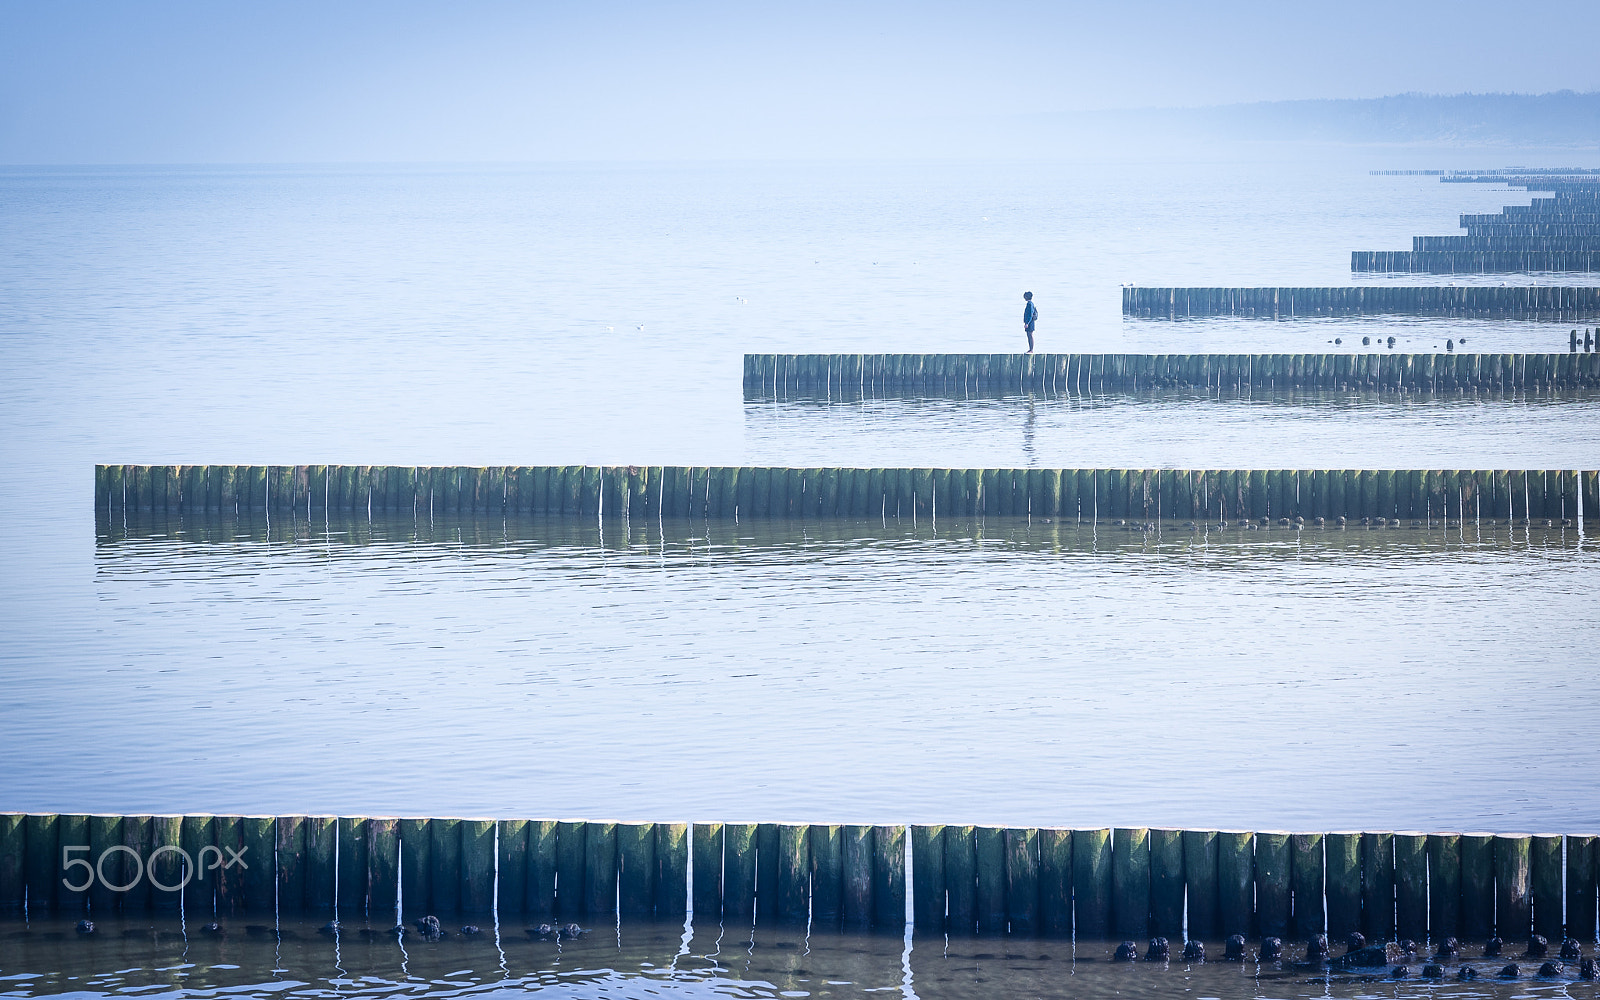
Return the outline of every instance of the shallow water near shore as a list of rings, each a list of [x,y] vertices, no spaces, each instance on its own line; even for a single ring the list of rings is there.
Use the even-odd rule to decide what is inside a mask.
[[[0,996],[152,996],[196,998],[256,995],[307,997],[617,996],[622,997],[861,997],[887,994],[915,998],[1196,996],[1214,998],[1595,997],[1600,991],[1569,968],[1553,979],[1537,979],[1527,962],[1515,983],[1494,978],[1506,960],[1469,958],[1444,964],[1442,981],[1422,980],[1423,959],[1405,964],[1406,978],[1396,980],[1390,967],[1344,970],[1299,962],[1305,946],[1290,942],[1283,962],[1110,962],[1116,942],[1041,940],[1016,936],[970,937],[849,933],[805,927],[638,921],[589,928],[581,938],[559,942],[530,936],[524,922],[480,920],[482,933],[470,937],[455,931],[441,941],[424,941],[414,933],[398,936],[384,924],[344,920],[337,935],[323,930],[319,921],[268,918],[222,921],[222,934],[204,932],[200,920],[97,920],[94,935],[78,935],[71,919],[0,923]],[[1485,977],[1465,984],[1454,979],[1463,965]],[[1221,942],[1208,942],[1207,955],[1222,955]]]

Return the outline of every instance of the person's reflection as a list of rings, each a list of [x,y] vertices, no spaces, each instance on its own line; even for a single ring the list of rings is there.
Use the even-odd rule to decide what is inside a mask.
[[[1025,456],[1027,466],[1032,467],[1035,463],[1034,439],[1036,418],[1035,407],[1035,397],[1029,393],[1026,402],[1026,414],[1023,427],[1022,449]]]

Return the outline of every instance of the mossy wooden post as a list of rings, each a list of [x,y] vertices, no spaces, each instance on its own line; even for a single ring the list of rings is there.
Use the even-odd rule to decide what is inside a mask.
[[[619,884],[618,903],[621,914],[626,917],[643,918],[653,914],[656,889],[657,866],[655,856],[655,824],[646,822],[631,822],[616,824],[616,852]]]
[[[54,909],[57,882],[61,868],[59,845],[59,816],[55,814],[31,813],[25,817],[25,855],[24,870],[28,911],[31,917],[41,917]],[[139,852],[142,859],[149,855],[148,840]]]
[[[334,911],[337,879],[336,860],[337,819],[331,816],[309,816],[305,822],[306,852],[304,906],[308,912],[331,915]]]
[[[338,912],[341,918],[347,920],[367,913],[371,870],[368,856],[367,819],[359,817],[339,817],[336,832],[338,865],[337,878],[337,892]]]
[[[915,929],[922,934],[937,934],[943,930],[946,904],[944,857],[944,825],[915,825],[911,827],[912,849],[912,882],[913,916]]]
[[[906,922],[906,881],[905,860],[907,831],[904,825],[881,825],[873,828],[873,925],[880,929],[903,932]]]
[[[1354,832],[1333,832],[1324,837],[1325,869],[1325,889],[1327,916],[1327,932],[1332,940],[1342,940],[1351,933],[1361,931],[1362,875],[1361,834]]]
[[[655,914],[658,919],[677,921],[688,912],[688,860],[689,856],[688,827],[686,823],[656,823],[655,828],[655,855],[657,864]]]
[[[1036,936],[1039,932],[1039,830],[1032,828],[1008,828],[1004,831],[1007,929],[1013,935]]]
[[[943,841],[944,858],[943,862],[945,891],[947,903],[947,927],[951,934],[970,935],[976,931],[977,911],[976,827],[969,825],[948,825],[944,828]]]
[[[1508,941],[1524,941],[1532,932],[1532,900],[1530,890],[1530,875],[1532,838],[1525,834],[1499,834],[1494,837],[1494,869],[1496,892],[1495,933]]]
[[[89,851],[89,816],[85,814],[61,814],[59,818],[57,864],[57,910],[65,914],[82,914],[88,911],[90,890],[93,883],[92,865],[95,857]],[[80,865],[70,870],[66,869],[67,857],[87,860],[91,867],[87,879]],[[203,911],[199,908],[197,892],[195,913],[210,912],[209,907]],[[190,851],[189,858],[197,857],[198,844],[195,851]],[[68,852],[64,848],[80,848]],[[210,833],[207,825],[205,832]]]
[[[810,863],[808,827],[800,824],[778,824],[777,884],[778,900],[778,920],[787,923],[805,923],[809,914],[809,883]]]
[[[470,818],[460,822],[460,846],[461,852],[459,901],[462,912],[475,916],[493,913],[495,903],[496,825],[494,819]]]
[[[459,913],[461,906],[460,890],[462,853],[461,819],[456,818],[432,818],[429,823],[432,868],[431,879],[432,911],[435,915]]]
[[[1298,939],[1308,939],[1313,935],[1325,932],[1324,839],[1321,833],[1298,833],[1290,837],[1292,905],[1292,935]]]
[[[1072,931],[1072,835],[1068,828],[1040,828],[1038,832],[1038,922],[1040,934],[1053,938],[1070,938]]]
[[[1376,942],[1392,940],[1395,934],[1394,899],[1394,885],[1395,867],[1393,834],[1384,832],[1365,832],[1362,836],[1363,890],[1363,931],[1369,940]]]
[[[355,887],[347,890],[344,883],[347,862],[344,853],[344,841],[341,839],[341,900],[348,894],[353,901],[359,896],[360,904],[353,914],[366,914],[372,921],[396,919],[399,890],[399,850],[398,819],[384,817],[343,820],[350,828],[349,833],[360,837],[360,845],[352,848],[362,868],[348,873]],[[341,901],[341,911],[344,912],[345,903]]]
[[[777,875],[778,867],[778,840],[777,823],[759,823],[757,827],[756,837],[757,855],[757,876],[756,911],[759,918],[775,920],[778,910]]]
[[[817,824],[809,828],[809,843],[811,855],[811,914],[812,926],[820,928],[834,928],[841,924],[843,912],[843,850],[842,829],[839,825]]]
[[[1597,877],[1600,873],[1600,841],[1594,835],[1568,835],[1567,840],[1566,877],[1566,893],[1567,935],[1584,942],[1596,941],[1597,927]]]
[[[398,832],[400,848],[401,904],[407,919],[414,919],[431,913],[433,909],[432,878],[432,839],[430,835],[428,819],[406,818],[398,820]]]
[[[151,887],[151,908],[158,913],[176,913],[181,909],[182,892],[189,873],[181,852],[181,831],[182,817],[177,815],[157,815],[150,818],[151,835],[145,862],[145,876]]]
[[[1286,937],[1289,933],[1292,908],[1292,865],[1289,833],[1280,832],[1257,832],[1255,839],[1255,900],[1257,933],[1262,936]]]
[[[1112,857],[1111,830],[1104,828],[1073,830],[1072,837],[1075,931],[1077,938],[1105,939],[1111,933],[1112,885],[1111,879]]]
[[[207,870],[213,859],[209,857],[217,851],[215,840],[215,818],[209,815],[193,814],[180,817],[179,843],[187,859],[185,863],[189,876],[182,890],[183,909],[186,916],[191,919],[216,913],[216,898],[217,870]],[[83,817],[84,840],[70,836],[69,816],[62,816],[62,843],[87,844],[87,817]],[[87,893],[83,893],[81,901],[87,902]]]
[[[1149,913],[1151,934],[1181,940],[1183,929],[1183,913],[1185,878],[1183,860],[1182,832],[1175,829],[1152,829],[1149,833],[1150,875],[1150,890]]]
[[[1564,904],[1563,853],[1562,836],[1557,834],[1541,834],[1532,836],[1530,848],[1530,887],[1533,911],[1533,931],[1553,941],[1559,940],[1563,935],[1565,924],[1563,909]]]
[[[697,920],[713,924],[721,919],[723,850],[724,833],[722,823],[694,823],[690,833],[692,858],[693,904],[694,915]]]
[[[615,915],[617,902],[617,846],[616,823],[608,821],[592,821],[586,824],[584,894],[585,911],[593,917]]]
[[[722,909],[723,919],[754,917],[755,912],[755,900],[757,888],[757,823],[724,823]]]
[[[1460,836],[1461,876],[1461,905],[1459,919],[1461,937],[1477,939],[1486,938],[1493,933],[1495,912],[1494,852],[1493,835],[1488,833],[1467,833]]]
[[[246,816],[239,819],[239,836],[241,847],[241,863],[249,865],[239,875],[240,902],[242,911],[253,914],[272,914],[276,909],[276,818],[268,816]],[[123,823],[125,844],[130,836],[130,828],[138,823],[140,817],[124,817]],[[122,906],[127,910],[130,900],[125,896]]]
[[[119,885],[123,883],[120,865],[121,851],[107,854],[113,847],[122,845],[122,816],[109,814],[97,814],[89,817],[87,843],[89,847],[88,859],[92,865],[98,865],[104,857],[105,877],[97,871],[88,894],[91,913],[96,917],[107,918],[115,912],[119,896],[106,884]],[[20,844],[13,844],[13,838],[21,838],[21,814],[0,813],[0,913],[20,909],[22,901]]]
[[[1002,829],[997,827],[979,826],[974,829],[974,842],[976,854],[977,900],[977,928],[980,933],[988,934],[1004,932],[1006,916],[1005,891],[1005,855]]]
[[[1222,935],[1242,934],[1248,938],[1254,934],[1254,833],[1242,831],[1219,831],[1217,835],[1219,902]]]
[[[1428,937],[1427,916],[1427,903],[1426,836],[1420,833],[1404,832],[1394,834],[1395,870],[1396,932],[1400,938],[1423,940]]]
[[[1215,831],[1185,830],[1181,835],[1184,859],[1185,890],[1187,911],[1188,934],[1191,939],[1214,940],[1219,936],[1221,924],[1219,908],[1218,859],[1218,836]]]
[[[873,827],[860,825],[846,825],[841,828],[843,868],[843,922],[847,928],[865,928],[872,925],[874,898],[873,860],[874,846]]]
[[[528,821],[523,819],[507,819],[498,821],[497,842],[497,905],[500,912],[508,915],[528,913]]]
[[[278,816],[276,826],[277,909],[281,913],[298,913],[304,911],[306,899],[306,870],[307,866],[306,821],[305,816]]]
[[[556,821],[556,914],[565,919],[573,918],[583,914],[587,829],[588,824],[582,821]],[[717,870],[720,877],[720,835],[718,846]]]
[[[1427,846],[1429,914],[1429,931],[1432,938],[1438,940],[1458,934],[1461,891],[1460,835],[1452,833],[1429,834]]]

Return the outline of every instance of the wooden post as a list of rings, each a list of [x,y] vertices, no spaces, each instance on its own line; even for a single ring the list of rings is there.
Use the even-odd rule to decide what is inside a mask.
[[[912,849],[912,888],[914,923],[915,929],[922,934],[938,934],[944,929],[946,899],[944,857],[944,825],[915,825],[911,827]]]
[[[977,892],[976,827],[968,825],[948,825],[944,828],[943,843],[943,858],[944,884],[947,901],[947,927],[951,934],[969,935],[975,932],[977,924]],[[1070,916],[1070,897],[1067,910]]]
[[[1533,912],[1533,931],[1553,941],[1561,940],[1565,927],[1564,910],[1563,846],[1561,834],[1541,834],[1532,837],[1530,848],[1530,888]]]
[[[1600,872],[1600,843],[1594,835],[1568,835],[1567,841],[1566,876],[1566,934],[1583,942],[1592,942],[1597,939],[1597,876]]]
[[[1218,831],[1218,866],[1219,904],[1223,935],[1242,934],[1248,938],[1254,934],[1254,834],[1246,831]]]
[[[583,896],[584,910],[592,917],[608,916],[617,912],[617,824],[607,821],[591,821],[585,825],[583,837]]]
[[[798,824],[778,824],[778,860],[777,883],[779,920],[788,923],[805,923],[809,916],[809,885],[810,861],[808,827]]]
[[[1039,933],[1039,832],[1032,828],[1008,828],[1004,831],[1007,928],[1011,934],[1033,936]]]
[[[0,813],[0,912],[19,910],[22,904],[21,866],[22,860],[20,840],[22,835],[21,814]],[[88,828],[89,862],[98,866],[104,857],[105,875],[112,884],[119,885],[127,880],[121,878],[120,851],[108,855],[107,851],[122,844],[122,816],[101,814],[90,816]],[[88,895],[91,913],[98,918],[107,918],[115,912],[119,897],[97,871]]]
[[[695,919],[709,923],[717,923],[721,918],[723,849],[724,833],[722,823],[694,823],[691,832],[693,894],[693,908]]]
[[[67,858],[84,859],[92,866],[95,857],[89,851],[89,816],[85,814],[61,814],[59,818],[57,864],[57,894],[58,910],[64,914],[88,912],[90,889],[93,883],[92,872],[86,879],[82,866],[76,866],[70,871],[66,870]],[[210,900],[206,899],[206,909],[202,911],[199,904],[201,892],[197,891],[194,896],[195,912],[210,912]],[[210,834],[209,817],[203,817],[207,822],[197,827],[197,833]],[[190,858],[196,857],[200,843],[188,853]],[[210,883],[200,883],[200,889],[208,889]],[[72,890],[71,885],[80,885],[82,889]],[[83,848],[68,852],[64,848]],[[185,838],[184,847],[188,849],[189,843]],[[189,898],[187,886],[185,899]]]
[[[756,908],[758,917],[776,920],[778,909],[777,875],[778,867],[778,842],[777,823],[759,823],[757,827],[757,885]]]
[[[25,818],[25,857],[24,870],[28,911],[31,917],[41,917],[54,910],[56,885],[60,868],[60,855],[58,843],[59,818],[57,814],[30,813]],[[148,856],[149,848],[147,843],[140,852],[141,859]]]
[[[1003,932],[1005,928],[1005,864],[1003,834],[999,827],[979,826],[974,829],[974,844],[976,853],[977,901],[977,928],[980,933],[989,934]]]
[[[508,915],[529,913],[528,902],[528,844],[529,822],[524,819],[507,819],[498,821],[497,840],[497,907],[500,912]]]
[[[757,884],[757,823],[730,823],[724,825],[722,910],[723,918],[746,918],[754,916]]]
[[[1420,941],[1427,938],[1428,898],[1426,854],[1427,837],[1422,833],[1406,832],[1394,834],[1396,906],[1396,930],[1399,937]]]
[[[433,913],[433,842],[430,832],[430,820],[422,818],[403,818],[398,821],[400,867],[401,903],[405,915],[409,920]]]
[[[1362,874],[1361,834],[1354,832],[1337,832],[1327,834],[1324,840],[1325,858],[1325,886],[1327,913],[1327,930],[1331,939],[1339,940],[1361,930]]]
[[[459,818],[434,818],[429,821],[432,866],[431,879],[432,913],[450,915],[458,913],[461,908],[462,823]]]
[[[270,914],[275,912],[277,884],[275,851],[276,845],[276,818],[268,816],[246,816],[239,819],[239,834],[241,846],[241,863],[248,866],[240,875],[241,904],[243,911],[254,914]],[[123,820],[124,844],[139,837],[132,829],[143,821],[148,835],[148,818],[124,816]],[[121,905],[127,912],[138,887],[133,892],[125,895]]]
[[[337,903],[338,915],[343,921],[366,914],[370,880],[370,866],[367,854],[367,842],[366,819],[358,817],[340,817],[336,820],[337,866]]]
[[[1394,901],[1394,886],[1395,868],[1393,835],[1389,833],[1369,833],[1362,834],[1363,892],[1363,931],[1369,940],[1376,942],[1393,940],[1395,932]]]
[[[1039,847],[1039,923],[1041,933],[1047,937],[1060,938],[1070,937],[1072,932],[1072,835],[1070,830],[1062,828],[1042,828],[1038,831]]]
[[[1280,832],[1259,832],[1255,838],[1255,898],[1257,931],[1262,936],[1286,937],[1289,933],[1292,904],[1292,865],[1289,833]]]
[[[1182,939],[1185,877],[1182,832],[1175,829],[1153,829],[1149,831],[1150,871],[1150,934],[1176,939]]]
[[[1105,828],[1074,830],[1072,834],[1075,935],[1080,938],[1097,939],[1108,937],[1112,929],[1112,847],[1111,830]]]
[[[819,824],[809,827],[809,837],[811,856],[811,919],[813,927],[822,928],[839,927],[843,916],[843,850],[842,827]]]
[[[1488,833],[1468,833],[1460,836],[1461,880],[1460,930],[1462,936],[1472,938],[1486,938],[1493,933],[1495,912],[1494,852],[1493,835]]]
[[[905,876],[906,828],[901,825],[881,825],[873,828],[873,897],[874,927],[902,932],[906,923],[906,880]]]
[[[556,821],[556,874],[555,895],[556,913],[563,919],[572,919],[584,914],[584,894],[587,851],[587,823],[580,821]],[[719,827],[717,867],[720,877],[720,831]]]
[[[687,823],[656,823],[655,828],[655,854],[657,867],[655,913],[658,919],[675,921],[687,914],[689,893],[688,878],[688,864],[689,848]]]
[[[1436,940],[1457,935],[1460,929],[1461,874],[1460,835],[1452,833],[1435,833],[1428,837],[1429,925],[1430,936]]]
[[[462,820],[460,824],[460,847],[461,851],[459,899],[461,910],[466,914],[478,916],[494,912],[495,902],[496,822],[490,819],[475,818]]]
[[[334,911],[337,874],[336,869],[336,818],[329,816],[312,816],[305,819],[306,854],[305,859],[305,889],[304,904],[308,912],[331,915]]]
[[[874,843],[873,828],[869,826],[848,825],[841,828],[843,868],[843,916],[846,927],[863,928],[871,926],[874,910],[874,889],[873,866]]]
[[[1292,935],[1298,939],[1305,940],[1326,930],[1324,907],[1325,896],[1324,877],[1324,839],[1321,833],[1301,833],[1290,836],[1290,861],[1293,902],[1292,911]]]
[[[1494,837],[1494,868],[1496,892],[1495,931],[1498,936],[1513,941],[1525,940],[1532,932],[1532,914],[1530,886],[1530,874],[1532,838],[1525,834],[1501,834]]]
[[[151,816],[151,837],[148,843],[145,865],[146,880],[150,883],[151,908],[157,912],[176,913],[181,908],[182,891],[188,871],[181,855],[181,816],[173,815]]]
[[[1192,939],[1218,939],[1221,923],[1219,908],[1218,857],[1218,835],[1215,831],[1187,830],[1181,834],[1184,858],[1184,867],[1188,920],[1188,936]]]

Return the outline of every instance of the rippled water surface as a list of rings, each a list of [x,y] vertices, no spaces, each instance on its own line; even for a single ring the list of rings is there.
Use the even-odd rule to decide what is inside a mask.
[[[1253,150],[1231,157],[1158,163],[575,166],[516,169],[5,170],[0,181],[0,710],[6,722],[0,806],[52,810],[337,812],[1305,827],[1593,828],[1595,547],[1579,530],[1448,524],[1421,530],[1121,532],[1073,523],[612,524],[532,521],[94,524],[92,463],[713,464],[1594,467],[1595,399],[1584,394],[1439,398],[1174,394],[857,402],[744,400],[743,351],[1002,351],[1020,348],[1020,292],[1039,296],[1042,350],[1318,350],[1390,333],[1409,351],[1464,337],[1471,351],[1564,349],[1565,324],[1437,320],[1124,322],[1121,284],[1345,284],[1351,249],[1404,248],[1412,235],[1451,233],[1459,214],[1528,203],[1527,193],[1368,174],[1370,168],[1496,166],[1459,150]],[[1552,157],[1521,151],[1496,155],[1534,166]]]

